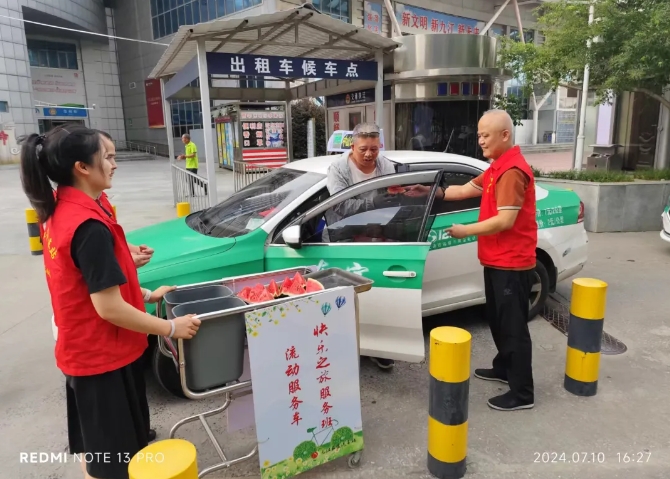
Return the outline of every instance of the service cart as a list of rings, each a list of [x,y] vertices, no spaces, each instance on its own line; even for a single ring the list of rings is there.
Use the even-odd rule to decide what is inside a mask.
[[[358,295],[372,289],[372,280],[335,268],[318,271],[309,267],[300,267],[182,286],[171,292],[157,305],[156,313],[160,318],[164,310],[168,319],[193,313],[202,322],[198,333],[190,340],[174,340],[158,337],[160,352],[174,360],[184,395],[193,401],[223,395],[223,404],[218,408],[182,419],[173,426],[169,437],[174,438],[178,429],[186,423],[200,421],[220,457],[220,462],[200,470],[199,477],[250,459],[259,454],[262,478],[277,477],[288,478],[339,457],[348,456],[350,468],[359,466],[363,446],[362,421],[360,414]],[[250,392],[249,386],[253,393],[257,445],[245,455],[229,460],[206,419],[227,410],[233,401]],[[251,380],[242,381],[245,348],[249,353]],[[252,289],[272,291],[275,296],[263,296],[266,300],[249,299]],[[304,282],[304,292],[298,285]]]

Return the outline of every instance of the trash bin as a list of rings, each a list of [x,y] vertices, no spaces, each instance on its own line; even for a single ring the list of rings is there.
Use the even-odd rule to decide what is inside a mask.
[[[191,314],[199,315],[215,312],[221,312],[215,317],[203,320],[197,333],[192,339],[183,341],[183,359],[185,363],[186,380],[188,388],[193,391],[201,391],[223,386],[242,377],[243,368],[245,341],[245,319],[244,312],[225,313],[234,308],[246,306],[245,301],[233,296],[219,298],[203,300],[180,304],[174,307],[173,312],[176,317]]]
[[[586,170],[592,170],[619,171],[623,169],[623,158],[617,151],[618,147],[622,145],[615,144],[611,145],[590,145],[594,152],[586,158]]]
[[[190,288],[178,289],[165,294],[164,299],[166,306],[167,319],[172,319],[176,317],[173,313],[174,307],[180,304],[189,303],[199,301],[233,296],[233,291],[225,286],[218,284],[195,286]]]

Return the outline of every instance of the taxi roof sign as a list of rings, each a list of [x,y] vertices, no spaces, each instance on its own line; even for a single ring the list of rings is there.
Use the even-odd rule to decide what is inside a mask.
[[[327,148],[327,152],[340,152],[342,153],[350,150],[353,142],[353,131],[341,130],[337,130],[329,137]],[[380,150],[384,151],[384,137],[383,130],[380,130]]]

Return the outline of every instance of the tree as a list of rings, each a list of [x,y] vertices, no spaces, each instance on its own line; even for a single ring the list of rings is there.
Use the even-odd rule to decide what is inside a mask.
[[[613,95],[629,91],[640,92],[659,101],[664,107],[670,109],[670,101],[663,96],[670,84],[670,0],[596,0],[594,4],[594,21],[588,26],[588,4],[577,4],[567,0],[544,4],[536,10],[538,18],[538,30],[546,37],[543,45],[523,44],[503,39],[500,55],[501,63],[531,88],[535,85],[545,85],[554,90],[560,85],[576,88],[582,82],[585,65],[590,66],[590,83],[595,91],[598,103],[612,100]]]
[[[316,140],[315,145],[316,155],[321,156],[326,154],[327,143],[325,123],[325,107],[316,104],[311,98],[305,98],[291,103],[292,127],[293,155],[295,159],[300,159],[307,158],[307,123],[311,117],[315,119],[315,132]]]

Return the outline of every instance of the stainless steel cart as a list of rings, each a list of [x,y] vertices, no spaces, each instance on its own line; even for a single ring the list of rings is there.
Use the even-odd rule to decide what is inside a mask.
[[[210,427],[207,418],[223,412],[229,407],[233,400],[249,393],[252,381],[241,381],[240,351],[244,351],[246,340],[244,322],[245,313],[294,300],[293,296],[256,304],[247,304],[238,299],[240,306],[235,305],[236,294],[246,287],[258,284],[268,285],[271,281],[280,282],[286,277],[299,273],[305,277],[317,280],[328,290],[354,286],[357,341],[359,334],[359,318],[358,295],[371,289],[373,282],[367,278],[334,268],[314,272],[308,267],[293,268],[181,286],[174,292],[172,300],[166,295],[165,301],[159,301],[156,308],[156,315],[162,318],[163,302],[168,305],[168,317],[193,312],[202,323],[198,334],[191,340],[172,340],[166,337],[158,337],[158,345],[162,354],[172,358],[179,374],[182,391],[188,399],[198,400],[224,394],[224,403],[218,408],[182,419],[173,426],[170,432],[170,438],[174,438],[178,429],[185,424],[199,420],[211,441],[220,458],[221,462],[205,468],[199,473],[199,477],[253,458],[258,452],[257,444],[248,454],[232,459],[228,459]],[[349,456],[349,467],[360,466],[361,451]],[[222,305],[233,306],[221,309]],[[212,298],[211,291],[217,291]],[[178,295],[180,302],[174,300]],[[206,288],[208,294],[202,294]]]

